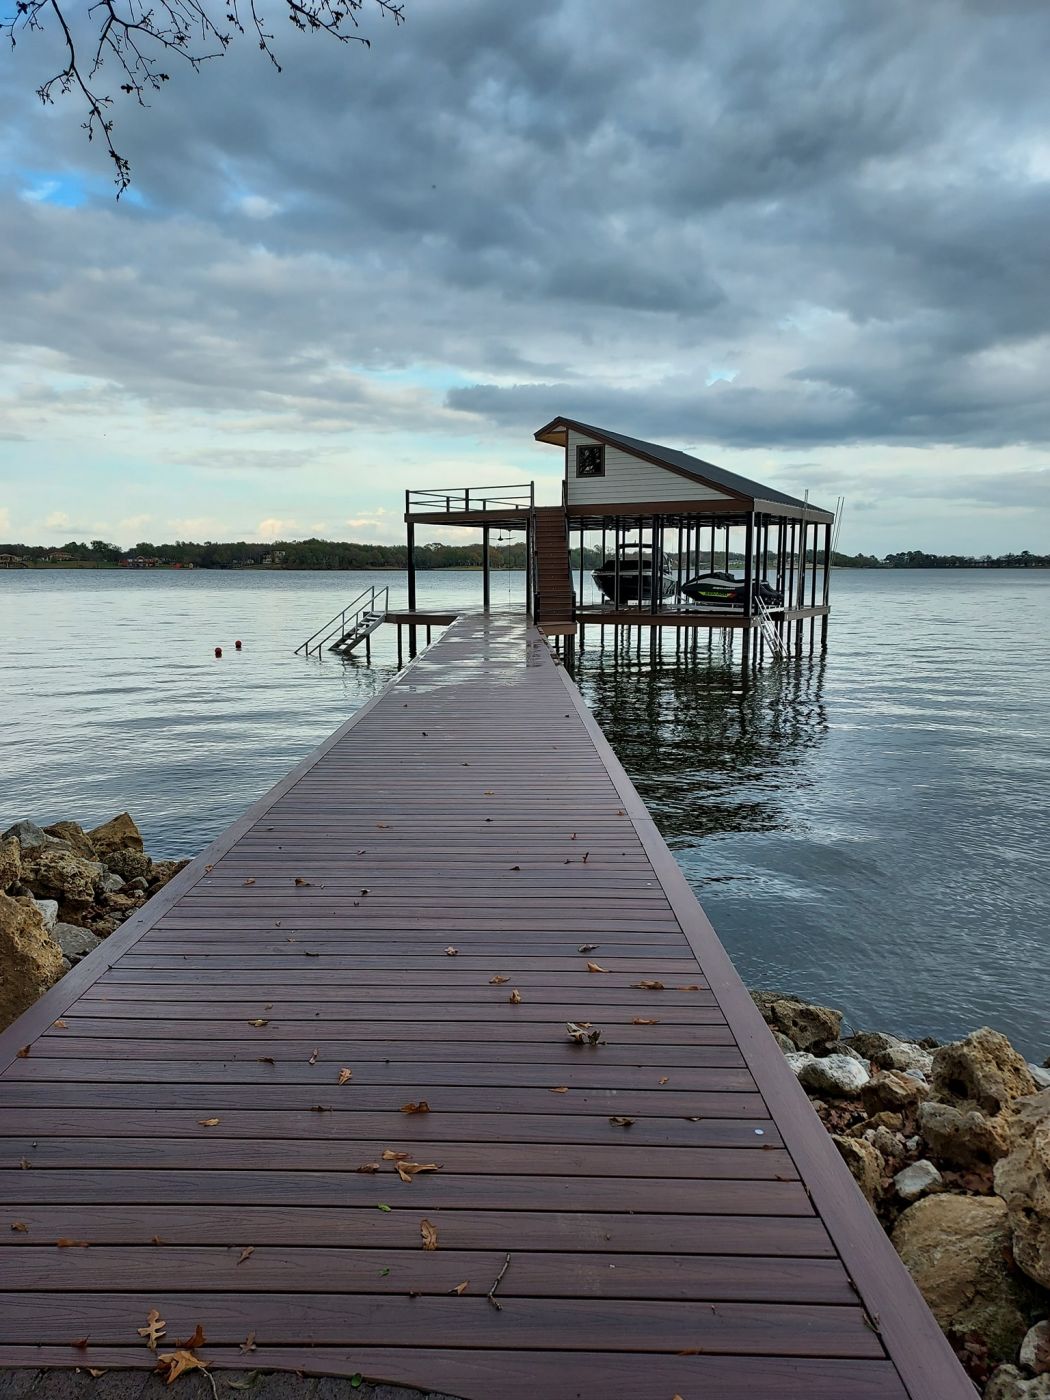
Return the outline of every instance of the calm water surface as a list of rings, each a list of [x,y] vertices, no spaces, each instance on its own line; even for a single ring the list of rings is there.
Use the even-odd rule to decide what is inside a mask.
[[[855,1025],[947,1037],[990,1022],[1041,1061],[1050,1046],[1050,575],[1034,572],[915,572],[837,573],[829,653],[770,665],[747,684],[717,635],[677,651],[672,633],[654,653],[590,629],[577,668],[580,685],[749,984],[778,986],[841,1005]],[[392,604],[405,601],[403,574],[0,572],[0,687],[4,713],[0,828],[25,815],[43,822],[73,817],[89,826],[126,807],[136,815],[154,855],[187,855],[199,849],[390,677],[397,666],[392,633],[376,635],[371,669],[360,661],[295,657],[294,645],[371,581],[392,584]],[[420,575],[420,607],[479,606],[479,574],[444,571]],[[494,575],[493,606],[520,606],[522,575]]]

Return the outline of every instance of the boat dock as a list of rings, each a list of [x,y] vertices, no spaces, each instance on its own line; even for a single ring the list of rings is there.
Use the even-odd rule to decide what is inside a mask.
[[[972,1400],[973,1389],[793,1076],[652,820],[563,667],[527,617],[481,614],[462,617],[0,1037],[3,1229],[0,1233],[0,1366],[120,1368],[155,1364],[141,1331],[153,1309],[166,1326],[161,1351],[202,1332],[195,1351],[209,1367],[363,1377],[479,1400]]]

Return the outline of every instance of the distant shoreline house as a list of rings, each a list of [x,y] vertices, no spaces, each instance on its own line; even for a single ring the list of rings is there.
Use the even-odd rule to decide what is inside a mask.
[[[28,564],[22,556],[6,553],[0,555],[0,568],[27,568]]]

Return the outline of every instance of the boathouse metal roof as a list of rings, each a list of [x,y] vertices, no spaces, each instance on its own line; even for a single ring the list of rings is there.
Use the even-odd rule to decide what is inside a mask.
[[[779,514],[775,507],[782,506],[791,514],[804,512],[808,519],[831,522],[835,519],[833,513],[766,485],[732,472],[679,450],[564,417],[557,417],[533,434],[536,440],[559,446],[566,446],[568,430],[572,430],[625,451],[676,474],[702,482],[737,498],[744,504],[768,514]]]

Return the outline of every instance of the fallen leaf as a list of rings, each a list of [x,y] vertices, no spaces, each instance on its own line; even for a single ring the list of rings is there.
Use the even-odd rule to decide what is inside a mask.
[[[101,1368],[89,1368],[87,1370],[89,1375],[94,1378],[98,1378],[106,1373],[106,1370]]]
[[[255,1332],[251,1331],[244,1342],[240,1344],[239,1349],[241,1353],[245,1354],[250,1353],[256,1350],[255,1336]]]
[[[690,984],[676,987],[675,990],[686,992],[691,992],[700,990],[699,985],[697,984]]]
[[[85,1240],[77,1240],[63,1237],[58,1239],[56,1242],[57,1247],[62,1248],[85,1248],[89,1247],[89,1242]]]
[[[586,966],[588,973],[607,973],[611,970],[606,969],[597,963],[595,962],[588,962]]]
[[[319,1056],[319,1047],[314,1050],[308,1059],[307,1063],[312,1066],[317,1064]]]
[[[582,858],[582,864],[586,864],[589,858],[589,851],[585,852]]]
[[[379,1163],[372,1162],[360,1165],[354,1170],[358,1173],[365,1174],[374,1174],[380,1170]]]
[[[152,1236],[151,1239],[151,1244],[158,1246],[163,1245],[164,1242],[160,1236]]]
[[[628,1127],[632,1125],[636,1121],[632,1118],[618,1115],[609,1117],[609,1122],[614,1125]]]
[[[248,1024],[254,1027],[259,1028],[263,1027],[269,1024],[268,1019],[256,1018],[248,1021]]]
[[[195,1350],[204,1345],[206,1341],[204,1332],[200,1323],[198,1322],[191,1337],[184,1341],[178,1343],[178,1347],[189,1350]]]
[[[669,1082],[669,1078],[667,1076],[661,1077],[658,1081],[659,1085],[664,1085]]]
[[[272,1066],[275,1065],[275,1061],[273,1057],[266,1056],[257,1058],[257,1062],[267,1064]]]
[[[594,944],[579,945],[578,952],[582,954],[592,952],[598,949],[602,945]]]
[[[308,886],[310,882],[301,877],[295,877],[294,882],[295,886],[303,887]]]
[[[253,886],[256,882],[255,878],[248,878],[243,881],[244,886]]]
[[[89,1336],[85,1336],[85,1337],[74,1340],[71,1344],[72,1347],[82,1350],[86,1350],[89,1343]]]
[[[410,1183],[416,1174],[435,1172],[442,1169],[440,1164],[432,1163],[423,1164],[399,1160],[394,1164],[402,1182]]]
[[[446,955],[450,957],[457,956],[459,950],[450,944],[445,950]]]
[[[557,1086],[549,1089],[549,1092],[560,1094],[568,1093],[568,1086]]]
[[[352,1069],[344,1067],[340,1069],[337,1082],[340,1085],[344,1085],[351,1081],[353,1072]]]
[[[216,1126],[220,1123],[220,1119],[216,1117],[197,1121],[200,1125],[210,1127]]]
[[[655,980],[643,980],[638,983],[630,984],[633,989],[656,990],[665,990],[665,985],[661,981]]]
[[[390,829],[390,824],[381,822],[376,824],[377,829]]]
[[[509,1002],[513,1004],[521,1004],[522,998],[519,990],[513,989],[508,999]]]
[[[655,1025],[660,1023],[659,1018],[650,1018],[636,1017],[632,1019],[632,1024],[637,1025]]]
[[[255,1250],[255,1246],[245,1246],[242,1250],[237,1262],[238,1266],[251,1257]]]
[[[392,1209],[389,1204],[383,1203],[377,1204],[377,1209],[382,1212],[386,1213],[390,1213]]]
[[[159,1311],[152,1309],[148,1313],[146,1326],[137,1329],[139,1335],[145,1338],[150,1349],[155,1350],[159,1339],[165,1334],[166,1324],[160,1317]]]
[[[521,869],[520,865],[515,865],[509,868],[512,871],[520,871]]]
[[[494,790],[484,790],[482,795],[490,796],[495,794]]]
[[[384,1277],[389,1276],[390,1272],[391,1272],[390,1267],[383,1267],[379,1272],[379,1277]]]
[[[509,977],[505,976],[496,975],[489,979],[489,985],[503,985],[509,981]]]
[[[390,1149],[385,1149],[382,1155],[382,1160],[393,1161],[400,1161],[407,1160],[412,1154],[406,1151],[397,1151]]]
[[[310,1111],[321,1113],[333,1111],[332,1107],[318,1104],[313,1106]]]
[[[25,1045],[16,1052],[16,1058],[25,1058],[29,1057],[31,1050],[31,1045]]]
[[[15,1221],[10,1226],[11,1231],[19,1233],[29,1233],[29,1228],[26,1222],[22,1221]]]
[[[423,1243],[423,1250],[432,1251],[438,1249],[438,1232],[436,1227],[426,1219],[422,1219],[420,1226],[420,1230]]]
[[[303,953],[304,956],[313,957],[319,957],[321,953],[314,951],[304,950]]]
[[[588,1043],[595,1046],[599,1042],[601,1035],[601,1029],[590,1029],[590,1023],[566,1022],[566,1029],[571,1039],[577,1043],[582,1044]]]
[[[204,1363],[190,1351],[180,1349],[174,1352],[158,1355],[157,1365],[155,1369],[157,1373],[162,1375],[169,1386],[184,1372],[196,1369],[206,1370]]]
[[[52,1023],[53,1028],[60,1029],[65,1029],[69,1027],[65,1020],[59,1019]]]
[[[451,1294],[461,1295],[464,1294],[469,1286],[469,1280],[466,1280],[450,1290]]]
[[[27,1158],[24,1157],[19,1160],[19,1167],[24,1170],[30,1169],[32,1164]]]
[[[430,1113],[430,1107],[426,1100],[421,1100],[417,1103],[408,1103],[401,1106],[400,1112],[408,1114],[415,1114]]]

